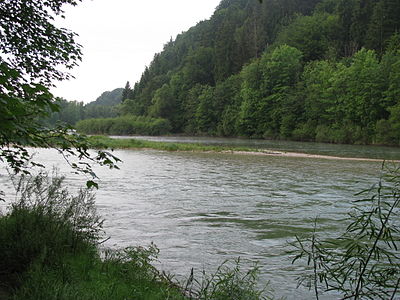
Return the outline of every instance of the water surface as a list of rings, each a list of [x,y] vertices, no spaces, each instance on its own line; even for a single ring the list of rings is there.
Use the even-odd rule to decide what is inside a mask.
[[[286,253],[292,248],[287,244],[297,236],[312,232],[314,218],[318,217],[320,221],[318,229],[325,237],[338,232],[343,226],[343,218],[352,205],[353,195],[377,182],[382,163],[365,161],[343,161],[302,158],[209,153],[170,152],[151,150],[120,150],[113,153],[123,160],[120,170],[109,170],[105,168],[95,168],[101,179],[100,188],[97,192],[97,202],[100,214],[106,219],[105,228],[110,238],[106,246],[119,247],[134,245],[144,245],[154,242],[161,250],[160,267],[178,275],[187,276],[192,268],[199,276],[202,269],[213,270],[226,259],[240,257],[259,262],[262,282],[269,281],[277,296],[284,296],[288,299],[309,299],[311,295],[306,288],[297,288],[296,278],[304,272],[301,266],[291,264],[292,257]],[[43,149],[38,151],[36,159],[58,167],[66,175],[70,188],[82,186],[85,179],[71,173],[62,158],[53,151]],[[6,175],[2,172],[1,183],[10,190]]]

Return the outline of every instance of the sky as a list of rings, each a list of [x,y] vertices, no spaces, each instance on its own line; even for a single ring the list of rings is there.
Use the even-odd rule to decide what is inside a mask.
[[[77,7],[65,6],[65,13],[66,19],[56,19],[57,26],[69,29],[78,34],[77,42],[83,46],[83,60],[71,73],[75,78],[68,81],[58,82],[52,92],[57,96],[72,101],[82,101],[86,103],[96,100],[103,92],[112,90],[119,87],[124,87],[128,80],[132,86],[139,80],[144,68],[149,65],[155,54],[161,52],[167,42],[196,24],[211,17],[220,0],[84,0]]]

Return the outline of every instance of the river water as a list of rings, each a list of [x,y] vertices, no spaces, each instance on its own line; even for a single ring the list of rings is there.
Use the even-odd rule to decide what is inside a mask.
[[[314,219],[318,216],[318,231],[325,236],[333,235],[343,228],[343,219],[351,207],[354,194],[377,183],[382,163],[371,161],[333,160],[290,157],[208,153],[170,152],[151,150],[118,150],[113,153],[123,161],[119,170],[109,170],[105,168],[95,168],[101,180],[100,188],[96,193],[99,212],[105,219],[105,230],[110,237],[106,246],[119,247],[134,245],[145,245],[153,242],[161,249],[159,267],[180,276],[188,276],[192,267],[198,276],[203,269],[211,271],[225,260],[240,257],[258,263],[261,269],[261,282],[268,282],[275,295],[289,299],[309,299],[312,295],[305,286],[297,288],[296,278],[304,272],[302,266],[290,263],[293,257],[286,253],[293,248],[287,244],[297,236],[309,233],[313,230]],[[67,182],[70,187],[78,187],[84,185],[84,179],[72,173],[60,156],[55,151],[42,149],[37,151],[36,159],[48,165],[56,165],[63,174],[67,175]],[[0,178],[3,188],[10,194],[11,188],[3,169]],[[398,154],[398,148],[387,148],[394,153]]]

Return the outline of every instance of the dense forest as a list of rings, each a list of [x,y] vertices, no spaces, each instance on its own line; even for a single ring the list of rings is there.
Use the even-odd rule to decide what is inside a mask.
[[[157,54],[132,89],[128,82],[122,92],[123,101],[115,109],[120,116],[138,116],[169,121],[171,132],[193,135],[239,136],[344,143],[400,144],[400,47],[400,2],[396,0],[266,0],[222,0],[209,20],[203,21],[166,43],[162,52]]]

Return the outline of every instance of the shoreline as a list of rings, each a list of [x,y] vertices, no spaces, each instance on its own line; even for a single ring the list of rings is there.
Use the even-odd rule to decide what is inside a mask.
[[[383,162],[384,161],[398,163],[400,160],[391,160],[374,158],[352,157],[345,157],[329,155],[315,154],[311,154],[298,152],[294,152],[278,151],[271,150],[249,151],[238,151],[232,150],[230,151],[223,151],[223,153],[227,153],[243,155],[249,155],[272,156],[290,157],[305,158],[320,159],[335,160],[358,161]]]
[[[362,157],[346,157],[333,155],[315,154],[298,152],[284,151],[268,149],[257,149],[242,147],[236,148],[232,147],[220,146],[205,145],[190,143],[163,142],[142,140],[138,139],[120,139],[101,136],[90,136],[90,140],[94,148],[128,149],[145,150],[157,150],[175,152],[223,153],[228,154],[247,155],[291,157],[317,159],[337,160],[354,161],[385,162],[383,161],[399,163],[400,160]]]

